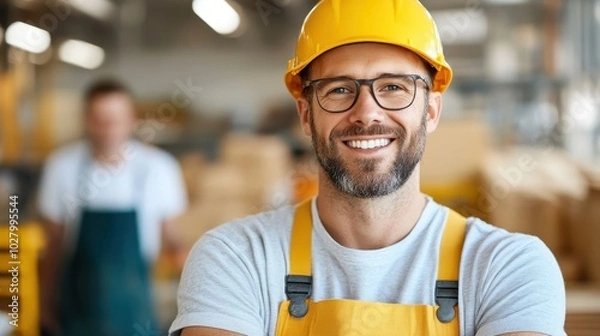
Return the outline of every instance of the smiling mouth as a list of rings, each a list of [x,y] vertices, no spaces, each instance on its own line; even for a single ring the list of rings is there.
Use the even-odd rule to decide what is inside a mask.
[[[352,140],[344,141],[344,144],[352,148],[365,150],[381,148],[388,146],[393,140],[388,138],[382,138],[380,139],[358,140]]]

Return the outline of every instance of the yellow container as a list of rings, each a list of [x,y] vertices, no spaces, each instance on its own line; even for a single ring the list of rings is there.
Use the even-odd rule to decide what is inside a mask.
[[[39,288],[38,261],[39,253],[43,246],[44,238],[42,227],[34,223],[24,223],[12,228],[6,224],[0,226],[0,300],[10,303],[6,306],[0,307],[1,310],[6,310],[11,321],[16,324],[15,335],[39,336]]]

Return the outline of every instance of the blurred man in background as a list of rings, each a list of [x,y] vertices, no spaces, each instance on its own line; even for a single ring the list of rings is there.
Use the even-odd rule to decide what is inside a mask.
[[[84,102],[86,139],[64,147],[52,154],[46,163],[39,192],[39,211],[47,228],[48,241],[42,266],[42,328],[50,334],[71,335],[132,335],[138,330],[157,330],[151,292],[151,266],[160,250],[161,234],[171,251],[179,247],[172,231],[171,220],[185,209],[187,203],[179,166],[173,157],[163,151],[132,139],[136,123],[134,102],[128,89],[117,81],[103,80],[95,83],[87,91]]]

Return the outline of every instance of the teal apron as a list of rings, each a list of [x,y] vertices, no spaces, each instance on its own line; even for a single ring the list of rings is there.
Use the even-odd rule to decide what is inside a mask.
[[[110,209],[91,209],[83,205],[81,213],[78,237],[72,257],[66,262],[63,275],[61,309],[61,321],[64,336],[93,336],[154,335],[159,335],[154,315],[151,289],[149,264],[141,254],[139,235],[139,219],[137,209],[116,210]],[[137,187],[134,192],[141,195],[143,189]],[[144,182],[142,176],[136,176],[136,180]]]

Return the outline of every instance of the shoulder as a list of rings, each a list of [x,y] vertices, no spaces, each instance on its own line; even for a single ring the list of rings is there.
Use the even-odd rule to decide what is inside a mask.
[[[139,149],[141,154],[138,158],[153,165],[158,165],[161,167],[168,167],[170,168],[179,166],[177,160],[173,155],[162,149],[157,147],[146,144],[140,141],[135,140],[131,143],[133,143],[134,149]]]
[[[289,245],[294,210],[294,206],[285,206],[278,209],[250,216],[232,221],[221,225],[205,233],[198,241],[195,245],[192,251],[201,250],[208,246],[220,246],[242,256],[251,257],[256,257],[258,253],[275,252],[280,250],[284,253]]]
[[[513,233],[489,224],[478,218],[470,217],[467,222],[467,230],[465,240],[465,251],[476,254],[486,260],[497,262],[504,261],[504,257],[521,256],[521,258],[526,257],[532,254],[538,256],[542,255],[547,258],[554,259],[553,255],[542,241],[538,237],[520,233]]]
[[[87,151],[87,146],[85,140],[79,140],[60,147],[52,152],[48,158],[49,161],[55,161],[74,160],[81,159]]]
[[[148,145],[142,142],[136,140],[132,142],[134,150],[135,160],[138,164],[143,166],[149,170],[150,174],[156,178],[154,182],[157,185],[163,182],[171,183],[174,178],[181,178],[182,174],[178,161],[173,155],[162,149],[154,146]]]
[[[283,278],[286,268],[287,249],[292,221],[293,207],[287,206],[277,210],[262,213],[226,223],[206,233],[196,242],[189,255],[184,266],[178,291],[179,314],[172,327],[172,331],[192,325],[208,325],[230,330],[247,335],[265,335],[274,307],[279,304],[283,293]]]
[[[531,289],[527,297],[553,291],[556,300],[565,300],[558,295],[564,292],[564,283],[560,269],[555,257],[548,247],[537,237],[519,233],[511,233],[503,229],[497,228],[478,219],[470,219],[464,246],[461,269],[465,272],[465,277],[469,278],[468,283],[481,294],[483,298],[495,300],[514,292],[519,289],[526,288]],[[556,308],[565,302],[557,302]]]
[[[66,165],[70,165],[82,160],[83,156],[87,153],[87,147],[85,141],[80,140],[75,142],[68,144],[57,149],[51,153],[46,162],[46,166]]]
[[[284,274],[286,269],[288,248],[290,239],[292,215],[292,207],[286,207],[278,210],[263,213],[226,223],[204,234],[194,245],[187,259],[183,270],[180,288],[203,288],[203,292],[214,292],[216,288],[230,287],[230,293],[248,286],[255,288],[272,283],[268,276]],[[257,293],[261,291],[255,289],[250,292]]]
[[[466,309],[471,310],[466,314],[475,318],[469,324],[477,330],[477,334],[496,335],[521,330],[553,335],[562,335],[565,315],[565,288],[560,269],[553,254],[539,238],[524,234],[512,233],[488,224],[478,219],[471,218],[468,225],[461,265],[461,281],[464,280],[463,297]]]
[[[261,213],[232,221],[224,224],[207,232],[207,236],[213,237],[218,239],[229,240],[237,244],[244,244],[255,241],[259,239],[269,239],[270,241],[283,239],[287,237],[288,242],[293,219],[293,215],[295,208],[292,206],[285,206],[278,209]]]

